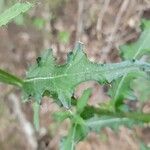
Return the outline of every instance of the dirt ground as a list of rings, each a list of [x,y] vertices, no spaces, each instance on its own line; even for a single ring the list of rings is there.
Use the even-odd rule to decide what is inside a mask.
[[[13,22],[6,26],[0,29],[0,68],[11,72],[21,77],[25,77],[26,70],[31,63],[34,63],[38,55],[45,49],[52,47],[54,55],[56,56],[58,63],[64,63],[68,53],[73,47],[76,41],[82,41],[85,45],[86,49],[85,50],[90,60],[96,62],[120,62],[118,45],[135,40],[139,36],[140,30],[139,25],[142,18],[150,19],[150,0],[124,0],[126,1],[118,0],[48,0],[39,0],[34,8],[27,15],[23,16],[24,22],[21,26]],[[21,103],[21,94],[19,90],[11,86],[0,84],[0,150],[22,150],[20,149],[27,150],[33,149],[38,145],[38,150],[57,150],[60,138],[67,133],[68,123],[66,122],[60,125],[52,119],[52,113],[60,109],[48,98],[44,98],[41,107],[40,119],[41,121],[41,129],[39,134],[34,134],[31,130],[29,134],[24,133],[32,129],[32,103]],[[150,127],[129,129],[121,126],[118,133],[114,133],[111,129],[107,128],[98,135],[92,133],[82,142],[77,145],[77,150],[121,150],[139,150],[141,140],[150,145]],[[93,93],[89,103],[92,105],[96,105],[109,99],[105,91],[106,89],[94,82],[87,82],[77,87],[76,92],[76,97],[80,96],[83,90],[88,87],[93,87]],[[32,22],[36,18],[42,18],[44,21],[44,25],[40,29]],[[20,114],[24,118],[23,122],[28,123],[30,127],[26,129],[20,120]],[[150,111],[150,105],[145,104],[147,111]],[[31,135],[31,139],[27,138]]]

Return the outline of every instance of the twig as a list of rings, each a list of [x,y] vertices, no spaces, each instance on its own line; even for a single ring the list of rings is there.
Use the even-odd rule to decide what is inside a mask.
[[[107,58],[107,56],[110,51],[112,47],[112,45],[115,40],[115,35],[119,27],[121,21],[121,17],[122,17],[124,12],[125,12],[130,1],[129,0],[125,0],[125,2],[124,0],[120,8],[118,14],[117,12],[117,16],[115,22],[114,27],[112,31],[110,36],[107,41],[107,46],[102,49],[102,55],[103,53],[102,59],[106,60]]]
[[[46,3],[44,6],[44,11],[43,9],[42,15],[45,21],[44,32],[43,30],[44,34],[43,32],[44,36],[43,43],[44,48],[46,48],[46,49],[50,47],[50,40],[49,42],[50,36],[50,30],[51,32],[50,25],[50,16],[49,18],[50,14],[50,9],[48,4]]]
[[[129,0],[125,0],[122,4],[117,15],[115,22],[114,27],[109,39],[108,40],[109,43],[112,43],[114,39],[114,37],[117,31],[121,21],[121,18],[123,14],[126,10],[129,2]]]
[[[23,112],[22,112],[20,104],[18,99],[16,95],[14,94],[10,94],[8,97],[8,98],[12,105],[13,111],[18,120],[20,124],[21,129],[22,127],[22,131],[23,131],[26,138],[28,144],[31,150],[36,150],[38,145],[37,142],[34,132],[34,130],[31,124],[26,118]]]
[[[104,2],[104,6],[103,6],[101,11],[99,13],[97,23],[96,29],[97,31],[97,38],[100,39],[100,33],[102,28],[102,24],[104,16],[109,6],[110,2],[110,0],[105,0]]]
[[[118,39],[117,44],[116,42],[116,47],[117,47],[124,44],[130,40],[131,40],[137,37],[137,33],[133,33],[129,35],[124,38],[121,37],[121,35]],[[122,40],[119,40],[120,39]]]
[[[76,37],[76,41],[80,41],[81,39],[80,40],[82,32],[83,28],[83,10],[84,4],[84,0],[78,0],[78,15],[77,26]]]

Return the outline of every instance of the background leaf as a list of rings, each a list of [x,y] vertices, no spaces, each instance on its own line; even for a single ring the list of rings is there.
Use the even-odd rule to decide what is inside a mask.
[[[140,150],[149,150],[150,148],[150,147],[145,144],[142,142],[140,142]]]
[[[141,58],[144,54],[150,54],[150,24],[149,26],[150,22],[149,20],[144,20],[141,26],[142,26],[143,30],[138,40],[135,42],[128,44],[127,44],[120,46],[121,54],[121,55],[123,58],[124,59],[137,59]]]
[[[142,78],[142,77],[137,79],[133,82],[132,86],[133,90],[134,88],[135,94],[140,101],[141,102],[145,102],[150,100],[150,80],[147,78]]]
[[[32,4],[28,2],[24,3],[17,3],[13,5],[13,6],[6,10],[1,14],[0,15],[0,26],[5,25],[13,19],[20,14],[25,12],[31,8],[32,6]]]
[[[115,130],[119,128],[122,125],[130,127],[133,125],[137,124],[139,122],[135,122],[135,121],[128,118],[120,117],[116,117],[104,116],[100,117],[96,116],[92,118],[87,120],[86,123],[86,125],[89,130],[89,131],[93,131],[98,132],[102,129],[106,127],[109,127]]]
[[[69,42],[70,34],[69,32],[65,31],[60,31],[58,34],[58,40],[60,43],[67,44]]]
[[[142,31],[142,32],[138,40],[135,42],[128,44],[126,44],[122,46],[120,46],[121,54],[122,58],[127,60],[129,59],[133,59],[133,62],[135,59],[139,59],[145,54],[150,54],[150,21],[146,20],[143,20],[141,25]],[[119,109],[119,107],[123,102],[124,99],[130,99],[130,100],[134,98],[135,100],[135,97],[131,88],[132,83],[133,79],[140,77],[138,73],[130,74],[127,73],[122,77],[113,82],[112,86],[109,91],[109,93],[111,97],[113,102],[116,109]]]
[[[135,100],[136,98],[136,97],[133,92],[130,86],[131,86],[131,81],[140,75],[141,74],[135,73],[129,73],[128,75],[124,75],[122,78],[118,79],[112,83],[112,88],[110,89],[108,94],[111,96],[112,100],[116,107],[122,105],[120,104],[124,104],[123,103],[124,98],[132,100]]]

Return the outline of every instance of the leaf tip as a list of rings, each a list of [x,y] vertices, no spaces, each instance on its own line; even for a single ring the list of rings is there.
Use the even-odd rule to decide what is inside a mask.
[[[75,52],[82,51],[83,51],[84,47],[84,44],[80,41],[78,41],[75,45],[75,49],[74,47]]]

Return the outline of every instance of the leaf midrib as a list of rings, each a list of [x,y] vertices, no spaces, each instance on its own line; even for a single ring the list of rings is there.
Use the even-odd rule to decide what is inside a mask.
[[[46,77],[48,76],[42,77],[36,77],[25,79],[24,82],[32,82],[42,80],[50,80],[54,79],[59,78],[70,76],[74,76],[86,74],[91,74],[92,73],[93,75],[93,72],[90,71],[83,71],[85,72],[70,73],[67,74],[67,73],[59,75],[53,76]],[[109,72],[119,70],[120,68],[124,68],[129,67],[127,68],[131,67],[135,67],[139,65],[134,63],[133,65],[132,63],[127,66],[119,66],[116,68],[112,68],[114,67],[106,69],[107,68],[104,68],[100,69],[102,70],[98,69],[100,70],[95,70],[94,73],[95,73],[103,75],[103,74],[108,72],[109,74]],[[100,73],[96,73],[98,72],[100,72]]]
[[[114,122],[125,121],[129,121],[129,119],[127,118],[107,118],[109,119],[102,120],[98,120],[90,122],[87,122],[87,126],[98,125],[106,125],[104,124]]]

